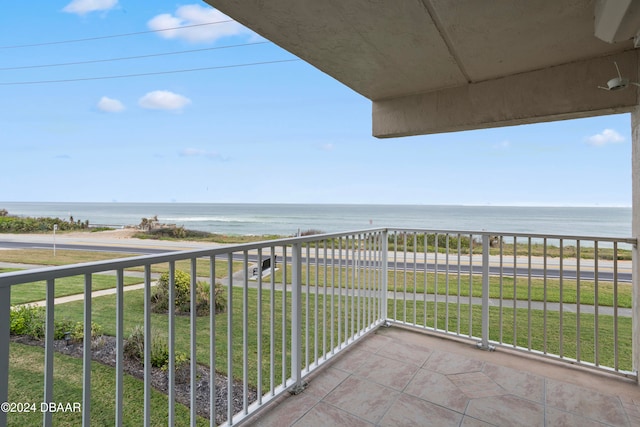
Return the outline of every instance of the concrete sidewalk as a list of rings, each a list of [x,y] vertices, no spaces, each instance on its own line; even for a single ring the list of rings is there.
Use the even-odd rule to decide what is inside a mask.
[[[80,293],[82,294],[77,294],[60,297],[54,299],[54,304],[57,305],[75,301],[80,301],[84,300],[84,293]],[[116,288],[111,288],[109,289],[105,289],[92,292],[91,296],[94,298],[107,295],[112,295],[116,293]],[[124,286],[124,292],[135,290],[144,289],[144,283],[139,284]],[[17,306],[22,306],[26,305],[33,306],[46,307],[46,299],[41,301],[33,302],[19,305]],[[156,286],[157,282],[151,282],[151,287]]]

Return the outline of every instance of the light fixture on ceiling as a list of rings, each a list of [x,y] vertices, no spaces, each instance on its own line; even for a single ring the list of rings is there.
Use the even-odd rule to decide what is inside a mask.
[[[628,78],[623,78],[618,67],[617,62],[613,61],[619,76],[609,80],[606,87],[602,86],[598,86],[598,88],[609,91],[616,91],[622,89],[624,89],[630,85],[640,86],[640,83],[634,82],[630,82]]]

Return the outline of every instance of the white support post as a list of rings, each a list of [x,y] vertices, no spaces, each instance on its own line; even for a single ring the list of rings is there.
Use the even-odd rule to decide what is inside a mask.
[[[632,158],[632,237],[638,239],[640,236],[640,131],[640,106],[631,112]],[[639,253],[637,243],[632,248],[632,371],[638,373],[640,366],[640,264]]]
[[[143,422],[145,427],[151,427],[151,372],[151,335],[152,331],[151,326],[151,264],[144,265],[144,321],[143,325],[144,331],[144,353],[143,357],[144,361],[143,375],[144,379],[143,382],[144,395],[143,410],[144,418]],[[169,313],[169,317],[175,314]]]
[[[10,330],[10,313],[11,307],[10,303],[11,287],[4,287],[0,289],[0,403],[8,401],[9,360]],[[7,413],[4,411],[0,411],[0,425],[7,425]]]
[[[388,230],[384,229],[381,234],[382,244],[381,250],[382,272],[382,294],[381,298],[382,312],[382,318],[384,325],[389,326],[388,315],[388,247]]]
[[[301,325],[302,318],[301,307],[302,302],[301,293],[301,243],[294,243],[292,246],[292,290],[291,313],[291,376],[294,384],[291,390],[293,394],[299,394],[304,388],[301,377],[302,365],[302,351],[301,347],[302,343],[302,338],[301,334],[302,330]]]
[[[44,395],[43,402],[47,405],[54,401],[53,394],[54,350],[54,310],[55,288],[55,279],[48,279],[46,283],[46,310],[45,333],[45,350],[44,373]],[[52,411],[45,410],[43,413],[43,426],[48,427],[52,425]]]
[[[478,348],[485,350],[494,350],[493,346],[489,346],[489,268],[490,258],[489,254],[490,246],[490,236],[487,234],[483,234],[482,237],[482,314],[481,337],[481,341],[478,345]]]
[[[91,354],[92,334],[92,274],[85,274],[84,308],[83,365],[83,389],[82,412],[82,423],[83,427],[90,427],[91,420],[90,416],[91,404],[91,366],[92,358]]]
[[[116,302],[116,382],[115,405],[115,416],[114,425],[120,427],[123,425],[124,389],[124,377],[123,373],[124,369],[124,269],[117,269]]]
[[[169,267],[168,314],[168,350],[169,354],[168,367],[168,394],[169,398],[168,405],[168,425],[175,425],[175,404],[176,400],[175,383],[175,358],[176,354],[175,347],[175,292],[175,262],[170,262]]]

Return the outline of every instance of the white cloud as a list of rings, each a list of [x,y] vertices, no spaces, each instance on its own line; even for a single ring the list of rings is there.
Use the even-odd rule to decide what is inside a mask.
[[[217,159],[224,160],[221,155],[217,152],[212,150],[207,151],[207,150],[198,149],[194,148],[186,148],[181,151],[179,155],[186,157],[203,157],[211,159]]]
[[[104,112],[120,112],[125,109],[124,105],[118,100],[103,96],[98,103],[97,106],[98,109]]]
[[[109,10],[113,8],[118,4],[118,0],[72,0],[68,5],[63,8],[63,12],[73,13],[81,15],[95,11],[102,11]]]
[[[230,18],[217,10],[210,7],[204,7],[197,4],[180,6],[176,9],[175,14],[161,14],[154,17],[147,23],[148,27],[153,30],[159,30],[178,27],[230,20]],[[157,33],[161,37],[169,39],[182,39],[191,42],[213,42],[220,38],[242,34],[253,34],[250,30],[235,21],[224,23],[198,26],[175,30],[161,31]]]
[[[510,141],[506,140],[503,141],[497,144],[494,144],[493,147],[494,149],[503,150],[508,149],[511,145]]]
[[[180,110],[192,102],[191,100],[185,96],[168,91],[162,90],[157,90],[148,93],[139,99],[139,105],[143,108],[147,109],[166,110]]]
[[[604,129],[601,133],[597,134],[591,136],[586,139],[587,144],[594,146],[603,146],[608,144],[624,142],[625,138],[616,131],[612,129]]]
[[[328,152],[333,151],[335,147],[334,144],[330,143],[325,143],[320,146],[320,148],[322,151],[326,151]]]

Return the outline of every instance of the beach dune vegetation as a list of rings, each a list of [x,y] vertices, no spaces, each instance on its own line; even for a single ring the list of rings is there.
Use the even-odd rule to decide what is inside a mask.
[[[54,225],[57,226],[57,230],[62,231],[68,231],[85,230],[89,228],[89,221],[84,221],[79,220],[75,221],[71,218],[68,220],[58,218],[44,217],[32,218],[34,217],[21,217],[9,215],[5,208],[0,211],[0,233],[29,233],[48,232],[54,230]]]

